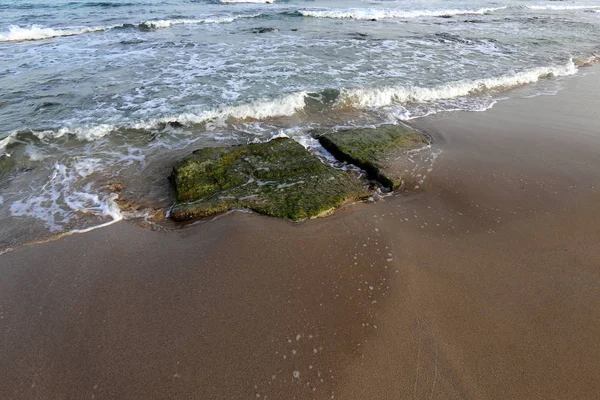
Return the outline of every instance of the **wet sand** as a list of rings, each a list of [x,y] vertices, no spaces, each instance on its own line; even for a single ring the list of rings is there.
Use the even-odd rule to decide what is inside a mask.
[[[450,113],[415,121],[416,126],[432,135],[441,154],[418,192],[389,197],[376,203],[351,205],[326,218],[297,225],[248,213],[234,213],[175,232],[146,230],[127,222],[0,255],[0,398],[7,399],[458,399],[591,399],[600,397],[600,145],[599,115],[600,69],[594,66],[566,82],[567,88],[557,95],[504,101],[483,113]]]

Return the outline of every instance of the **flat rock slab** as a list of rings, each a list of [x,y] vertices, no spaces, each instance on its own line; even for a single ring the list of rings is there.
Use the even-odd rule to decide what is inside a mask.
[[[429,144],[429,140],[417,132],[407,127],[400,125],[383,125],[376,128],[363,128],[342,130],[318,136],[319,143],[336,158],[353,164],[366,171],[370,178],[375,180],[388,189],[395,190],[404,188],[410,179],[410,161],[407,155],[408,151],[424,147]]]
[[[177,221],[191,220],[216,214],[234,208],[247,208],[263,214],[298,221],[323,215],[346,202],[366,197],[370,194],[360,181],[347,172],[333,168],[324,164],[298,143],[288,138],[279,138],[266,143],[254,144],[229,147],[205,148],[196,151],[189,157],[175,165],[171,177],[176,193],[176,203],[171,211],[171,217]]]

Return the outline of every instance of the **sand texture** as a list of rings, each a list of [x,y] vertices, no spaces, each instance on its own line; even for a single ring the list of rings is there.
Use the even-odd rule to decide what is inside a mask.
[[[299,224],[248,213],[234,213],[174,231],[152,231],[124,221],[103,229],[19,249],[0,257],[0,400],[106,399],[341,399],[345,400],[400,399],[600,399],[600,141],[599,116],[600,70],[594,67],[565,82],[566,88],[557,95],[501,101],[492,110],[479,113],[451,113],[414,121],[417,128],[433,137],[432,155],[420,160],[424,172],[418,189],[376,202],[348,205],[332,216]]]

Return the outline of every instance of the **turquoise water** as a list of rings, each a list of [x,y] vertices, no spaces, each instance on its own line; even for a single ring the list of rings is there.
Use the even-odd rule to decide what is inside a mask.
[[[531,94],[558,90],[562,79],[578,72],[578,65],[594,59],[599,44],[600,2],[582,1],[540,2],[512,1],[277,1],[273,4],[170,0],[76,1],[0,1],[0,238],[0,250],[48,235],[96,226],[122,218],[140,218],[156,209],[168,209],[172,199],[166,179],[173,161],[197,147],[266,140],[275,135],[286,134],[306,143],[306,132],[312,128],[399,122],[446,110],[486,110],[500,98],[508,97],[513,87],[531,84]],[[136,211],[119,209],[114,191],[116,181],[126,188],[121,196],[140,205]]]

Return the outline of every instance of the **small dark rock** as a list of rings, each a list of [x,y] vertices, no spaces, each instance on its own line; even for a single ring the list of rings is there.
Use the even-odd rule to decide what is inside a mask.
[[[369,37],[369,35],[364,33],[357,32],[353,33],[352,33],[349,35],[357,39],[363,40]]]
[[[174,128],[180,128],[185,126],[181,123],[177,121],[171,121],[167,123],[169,124],[168,125]]]
[[[279,30],[278,28],[266,27],[259,27],[261,28],[256,28],[250,31],[253,33],[258,34],[280,31]]]
[[[118,193],[123,191],[125,188],[125,186],[120,182],[110,182],[108,186],[109,190],[114,193]]]

